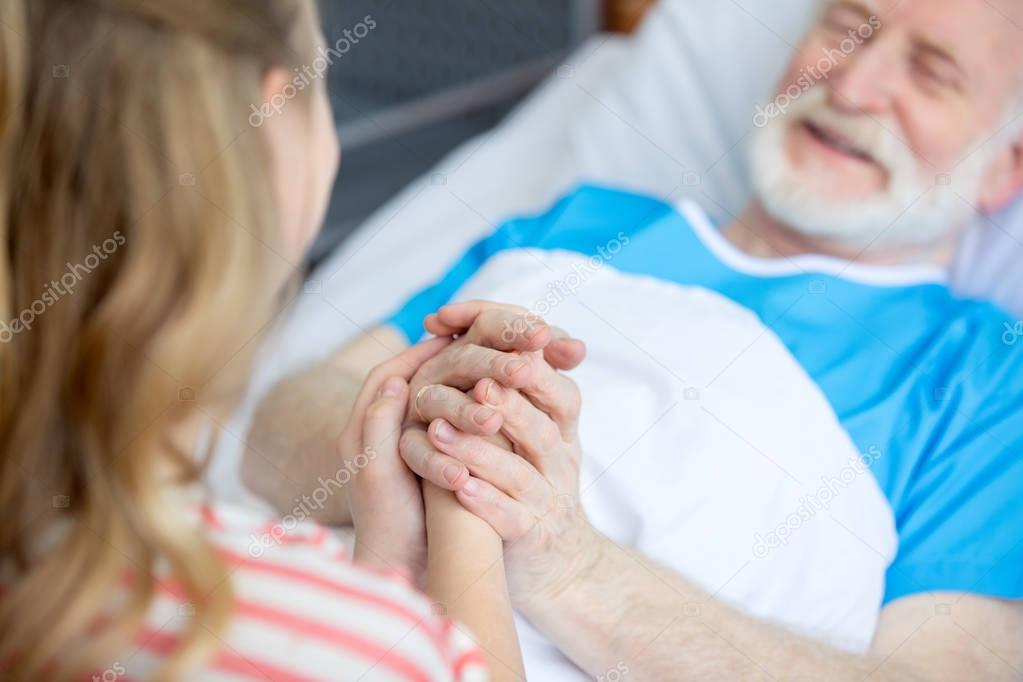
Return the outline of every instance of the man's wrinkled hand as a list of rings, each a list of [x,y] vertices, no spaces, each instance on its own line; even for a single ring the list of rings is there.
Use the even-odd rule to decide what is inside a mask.
[[[585,358],[585,345],[520,307],[486,302],[473,301],[445,306],[425,321],[426,330],[439,336],[459,335],[452,344],[423,365],[411,380],[407,430],[402,438],[402,452],[408,465],[416,474],[447,490],[458,490],[470,476],[464,463],[426,446],[425,425],[430,403],[436,402],[450,409],[451,423],[464,432],[501,442],[497,437],[502,425],[500,413],[465,394],[483,379],[491,379],[502,387],[518,390],[557,422],[574,432],[576,421],[557,392],[561,386],[557,371],[575,368]]]

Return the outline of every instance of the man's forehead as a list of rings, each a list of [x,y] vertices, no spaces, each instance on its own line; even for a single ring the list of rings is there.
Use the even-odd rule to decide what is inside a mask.
[[[916,41],[946,53],[979,78],[983,78],[985,69],[1017,69],[1023,65],[1023,0],[826,0],[826,5],[847,7],[878,18],[883,31],[885,27],[903,29]]]
[[[972,46],[982,48],[992,40],[1001,41],[1006,37],[1017,43],[1023,41],[1023,0],[830,0],[829,4],[848,5],[877,16],[883,25],[887,22],[918,34],[922,38],[943,42],[947,48],[965,50]]]

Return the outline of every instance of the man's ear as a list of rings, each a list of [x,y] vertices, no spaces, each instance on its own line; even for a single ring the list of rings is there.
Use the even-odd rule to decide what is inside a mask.
[[[1023,139],[1018,138],[1013,144],[996,158],[985,175],[979,198],[979,208],[986,213],[993,213],[1002,208],[1023,192]]]

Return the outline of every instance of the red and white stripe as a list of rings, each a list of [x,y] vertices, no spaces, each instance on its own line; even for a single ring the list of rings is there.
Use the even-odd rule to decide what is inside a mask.
[[[432,610],[430,602],[399,577],[366,571],[352,564],[343,545],[321,527],[306,522],[294,526],[278,541],[263,543],[253,552],[253,536],[260,538],[274,527],[242,509],[206,506],[194,516],[231,568],[230,588],[235,596],[235,616],[227,632],[220,634],[220,649],[204,670],[189,678],[205,682],[308,682],[320,680],[374,682],[474,682],[488,679],[484,656],[466,634]],[[142,631],[118,663],[127,671],[118,679],[148,679],[175,650],[190,620],[187,597],[179,584],[164,580]]]

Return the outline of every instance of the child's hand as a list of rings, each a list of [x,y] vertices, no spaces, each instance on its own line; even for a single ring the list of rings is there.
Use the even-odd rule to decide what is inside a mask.
[[[419,480],[407,467],[397,451],[409,395],[407,380],[423,363],[449,344],[449,340],[435,339],[409,349],[392,360],[374,369],[365,382],[340,441],[341,466],[354,473],[348,484],[348,497],[352,519],[356,532],[355,560],[378,569],[399,571],[417,581],[424,571],[426,558],[424,508]]]
[[[514,623],[504,567],[502,540],[489,524],[464,508],[451,492],[424,480],[423,490],[426,512],[428,543],[428,563],[426,590],[443,612],[466,626],[476,644],[486,653],[492,680],[496,682],[524,680],[521,652]]]

